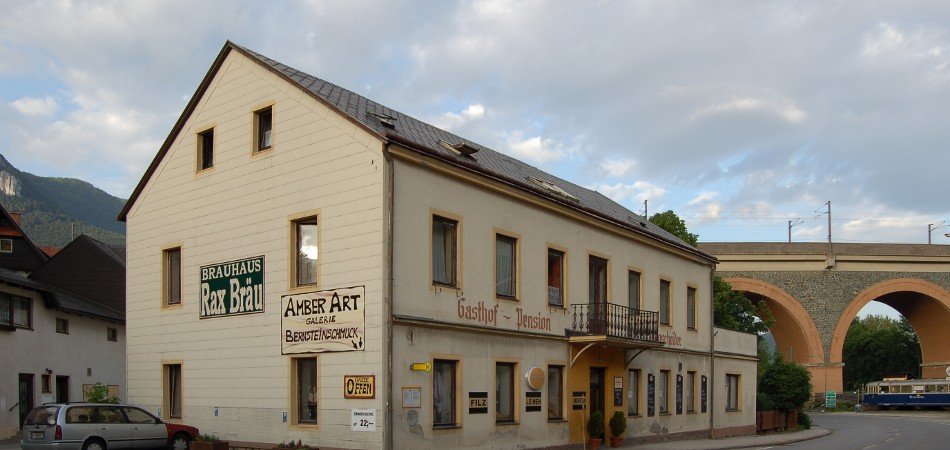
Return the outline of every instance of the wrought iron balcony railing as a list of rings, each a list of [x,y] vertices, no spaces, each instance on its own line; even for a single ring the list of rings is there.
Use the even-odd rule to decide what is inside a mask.
[[[622,305],[607,303],[593,303],[589,304],[576,304],[572,306],[572,332],[576,335],[585,335],[602,336],[640,341],[659,342],[658,321],[658,313],[654,311],[648,311],[630,308]]]

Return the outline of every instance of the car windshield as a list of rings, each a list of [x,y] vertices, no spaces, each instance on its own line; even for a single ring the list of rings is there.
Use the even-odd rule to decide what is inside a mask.
[[[33,409],[26,418],[24,423],[27,425],[56,425],[56,417],[59,407],[57,406],[41,406]]]

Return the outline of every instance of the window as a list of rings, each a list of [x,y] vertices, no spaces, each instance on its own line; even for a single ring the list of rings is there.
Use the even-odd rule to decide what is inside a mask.
[[[696,329],[696,289],[688,286],[687,291],[687,328],[694,330]]]
[[[684,400],[686,412],[689,413],[695,412],[694,397],[694,393],[695,379],[696,371],[688,371],[686,377],[684,381]]]
[[[270,149],[272,146],[272,107],[267,107],[267,108],[257,111],[254,116],[255,138],[255,152],[258,152]]]
[[[726,374],[726,381],[727,397],[726,410],[728,411],[738,411],[739,375],[733,374]]]
[[[12,253],[13,249],[13,243],[12,239],[0,239],[0,253]]]
[[[511,237],[498,234],[496,235],[495,270],[496,296],[506,298],[512,299],[516,298],[516,278],[517,268],[516,264],[517,240]]]
[[[660,282],[660,312],[659,310],[660,323],[666,325],[670,325],[671,322],[670,317],[671,301],[670,282],[662,279]]]
[[[71,407],[67,410],[65,420],[66,424],[73,423],[92,423],[95,419],[95,407],[91,406],[79,406],[75,407]]]
[[[295,378],[294,385],[295,394],[294,399],[296,415],[296,423],[305,424],[316,424],[318,416],[317,363],[317,358],[293,358],[293,373]]]
[[[31,328],[31,300],[27,298],[19,297],[0,292],[0,325],[4,325],[21,328]]]
[[[168,418],[175,418],[180,419],[182,416],[182,368],[181,364],[166,364],[164,367],[164,404],[165,416]]]
[[[659,413],[664,414],[669,412],[668,402],[669,394],[670,370],[661,370],[660,375],[657,380],[656,395],[657,406]]]
[[[163,250],[164,284],[164,305],[179,305],[181,302],[181,247]]]
[[[58,333],[69,334],[69,323],[67,319],[56,318],[56,332]]]
[[[563,366],[548,366],[548,420],[562,420],[564,416],[563,413]]]
[[[607,268],[608,260],[593,256],[589,256],[589,303],[605,303],[607,300]]]
[[[115,328],[108,327],[107,330],[107,340],[110,341],[116,342],[117,340],[117,329]]]
[[[295,286],[313,285],[317,283],[317,266],[319,249],[318,246],[318,234],[317,217],[304,218],[293,222],[294,226],[295,244],[296,255],[295,260],[296,271]]]
[[[628,405],[628,415],[633,416],[638,415],[639,411],[638,407],[639,405],[639,393],[640,371],[639,369],[632,369],[628,371],[628,391],[627,395]]]
[[[457,236],[458,222],[453,220],[438,216],[433,216],[432,243],[432,259],[433,283],[438,284],[456,287],[458,283],[457,278]]]
[[[157,424],[156,419],[150,414],[138,408],[132,407],[122,407],[130,423],[135,424]]]
[[[511,363],[496,363],[496,378],[495,383],[496,389],[495,393],[496,413],[496,423],[510,422],[514,422],[514,379],[515,365]]]
[[[564,306],[564,252],[548,248],[548,253],[548,301],[549,305],[558,306]]]
[[[100,406],[96,408],[98,418],[97,423],[108,424],[117,424],[128,423],[127,419],[121,408],[117,406]]]
[[[198,171],[200,171],[213,168],[213,157],[214,129],[212,128],[198,134],[197,145],[197,154],[198,158],[197,163]]]
[[[44,393],[52,393],[51,379],[51,375],[47,374],[41,374],[41,391]]]
[[[456,425],[456,374],[457,361],[447,360],[434,360],[433,369],[433,424],[435,427]]]
[[[632,309],[641,309],[641,302],[640,287],[641,273],[634,271],[628,271],[628,281],[629,307]]]

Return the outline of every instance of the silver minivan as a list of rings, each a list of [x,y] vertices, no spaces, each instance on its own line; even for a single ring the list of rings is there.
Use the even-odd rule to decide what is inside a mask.
[[[189,441],[197,434],[197,428],[192,435],[189,429],[173,435],[160,419],[139,408],[125,405],[90,403],[67,403],[63,404],[47,404],[35,408],[27,415],[22,429],[21,450],[129,450],[165,448],[170,442],[175,449],[187,449]],[[175,428],[194,428],[179,425]]]

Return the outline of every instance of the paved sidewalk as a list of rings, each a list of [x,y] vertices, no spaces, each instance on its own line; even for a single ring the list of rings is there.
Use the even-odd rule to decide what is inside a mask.
[[[826,428],[815,426],[810,429],[801,431],[763,435],[745,436],[717,439],[678,440],[658,443],[640,444],[626,447],[630,448],[656,450],[693,450],[716,449],[725,449],[775,446],[817,438],[829,435],[832,431]]]

